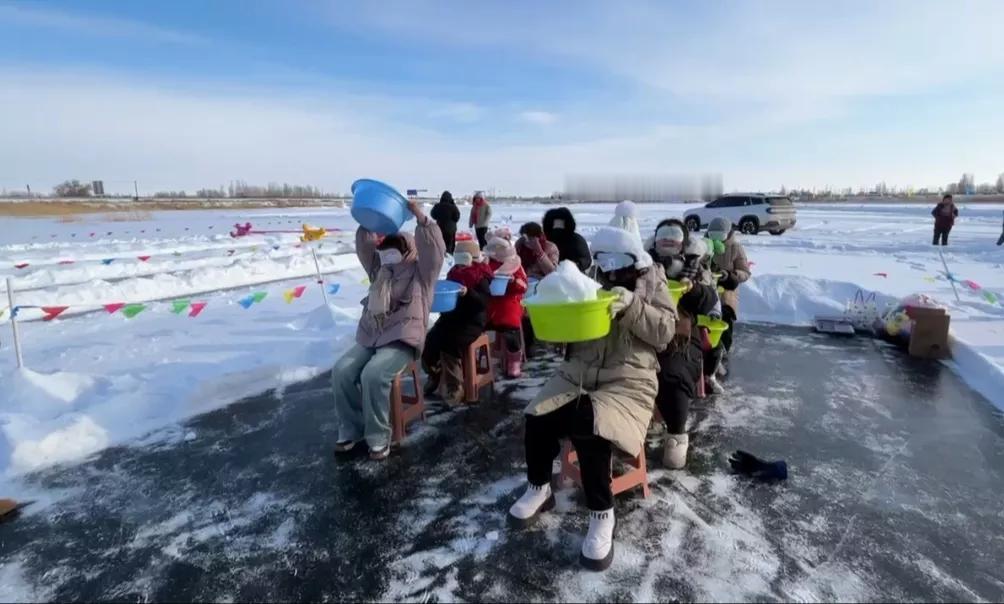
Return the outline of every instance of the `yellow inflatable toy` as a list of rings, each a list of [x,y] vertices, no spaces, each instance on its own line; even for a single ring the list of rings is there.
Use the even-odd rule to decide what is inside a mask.
[[[324,238],[327,234],[326,229],[319,227],[315,227],[305,224],[302,226],[303,234],[300,238],[300,242],[305,242],[316,241]]]

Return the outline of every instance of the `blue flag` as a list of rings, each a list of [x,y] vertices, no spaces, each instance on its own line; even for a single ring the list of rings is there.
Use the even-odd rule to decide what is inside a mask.
[[[243,308],[248,309],[253,305],[255,301],[253,295],[250,295],[238,301],[238,302]]]
[[[329,289],[328,293],[333,295],[338,293],[340,289],[340,284],[336,283],[329,285]]]

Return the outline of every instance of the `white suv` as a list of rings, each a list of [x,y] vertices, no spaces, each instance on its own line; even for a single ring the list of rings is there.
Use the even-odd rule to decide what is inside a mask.
[[[722,196],[701,208],[690,210],[685,213],[684,222],[690,231],[698,231],[709,224],[714,218],[721,217],[728,218],[743,234],[757,234],[762,231],[767,231],[774,235],[780,235],[796,224],[796,212],[791,199],[785,196],[775,196],[760,194],[730,194]]]

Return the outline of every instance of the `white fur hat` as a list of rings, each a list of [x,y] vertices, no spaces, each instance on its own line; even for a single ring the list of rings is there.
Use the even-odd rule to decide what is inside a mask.
[[[599,229],[592,238],[591,249],[594,254],[603,253],[611,253],[630,254],[636,259],[635,268],[642,269],[650,267],[654,263],[651,257],[645,250],[639,237],[629,232],[619,228],[607,226]]]

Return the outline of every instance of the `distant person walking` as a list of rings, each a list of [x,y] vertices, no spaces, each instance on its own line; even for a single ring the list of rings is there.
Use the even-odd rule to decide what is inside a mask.
[[[491,207],[481,192],[476,192],[473,198],[473,203],[470,215],[469,226],[474,228],[479,244],[483,249],[487,243],[486,235],[488,231],[492,213]]]
[[[949,233],[954,225],[955,219],[958,215],[958,210],[953,201],[952,195],[946,194],[940,203],[932,210],[931,214],[935,219],[933,245],[938,246],[940,241],[940,245],[947,246]]]
[[[999,246],[1004,245],[1004,225],[1002,225],[1002,233],[998,240],[997,241],[997,246]]]
[[[457,226],[460,220],[460,212],[454,201],[452,194],[448,191],[444,191],[441,196],[440,200],[433,208],[431,212],[432,219],[436,221],[441,230],[446,247],[447,253],[453,254],[455,250],[455,241]]]

